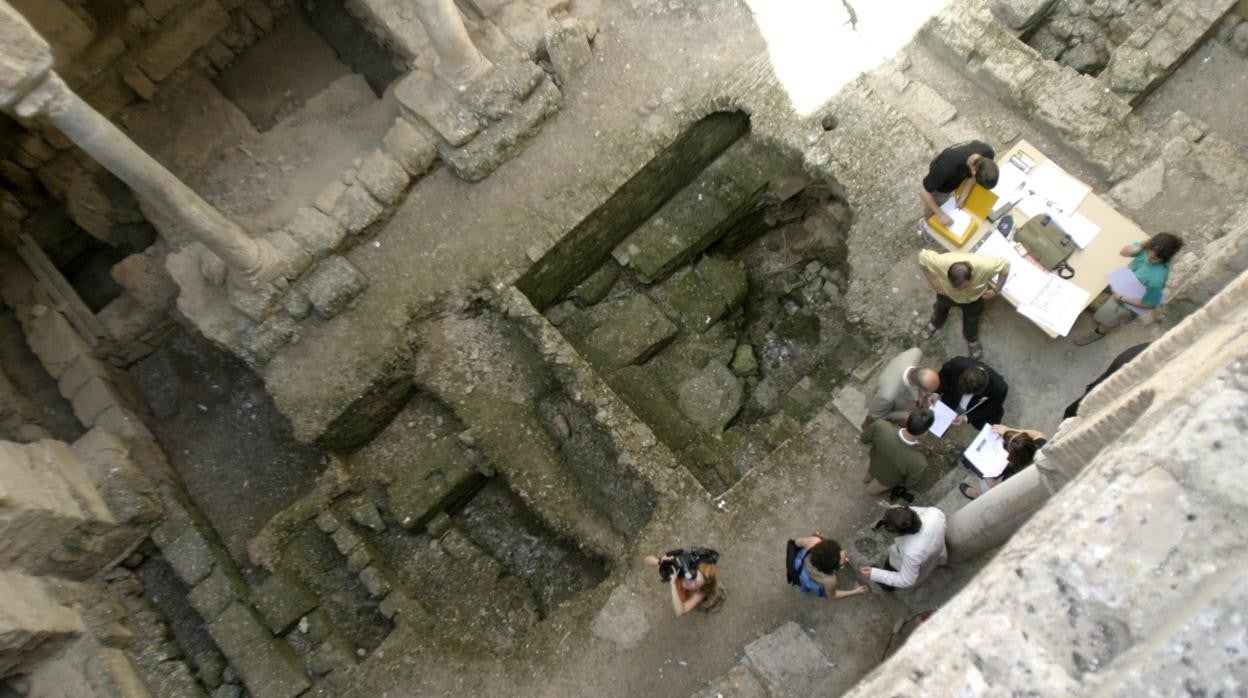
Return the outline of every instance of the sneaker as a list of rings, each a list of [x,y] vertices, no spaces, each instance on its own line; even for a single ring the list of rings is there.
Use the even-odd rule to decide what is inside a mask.
[[[968,347],[969,357],[974,360],[982,360],[983,352],[982,344],[977,341],[968,343]]]
[[[1095,330],[1094,330],[1087,334],[1077,338],[1073,342],[1075,346],[1086,346],[1101,340],[1105,337],[1105,335]]]
[[[919,339],[923,341],[930,340],[938,328],[936,328],[930,321],[918,334]]]

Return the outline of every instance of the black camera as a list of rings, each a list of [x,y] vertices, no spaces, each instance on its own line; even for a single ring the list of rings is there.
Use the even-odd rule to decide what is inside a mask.
[[[677,575],[685,579],[695,579],[698,566],[704,562],[715,564],[718,560],[718,552],[708,548],[695,548],[690,550],[679,549],[668,551],[661,560],[659,566],[659,574],[662,582],[669,582],[673,575]]]

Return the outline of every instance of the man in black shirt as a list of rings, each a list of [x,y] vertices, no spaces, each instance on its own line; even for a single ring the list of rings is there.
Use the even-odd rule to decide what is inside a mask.
[[[996,186],[999,174],[995,161],[995,151],[986,143],[976,140],[952,146],[941,152],[929,165],[929,172],[923,180],[920,195],[926,211],[925,217],[934,214],[943,225],[951,224],[952,219],[940,209],[940,205],[956,192],[956,206],[961,208],[972,188],[971,177],[982,186],[989,189]]]

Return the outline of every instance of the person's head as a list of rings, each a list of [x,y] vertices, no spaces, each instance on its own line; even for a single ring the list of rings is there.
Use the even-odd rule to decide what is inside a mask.
[[[908,433],[913,436],[920,436],[928,432],[934,421],[934,413],[930,408],[924,407],[916,407],[910,411],[907,417],[905,428]]]
[[[912,378],[916,387],[927,393],[934,393],[940,388],[939,374],[936,370],[929,368],[919,368],[914,371]]]
[[[994,160],[981,156],[974,168],[975,178],[977,183],[984,188],[991,189],[997,185],[999,178],[999,170]]]
[[[688,591],[695,591],[701,589],[709,591],[714,589],[716,582],[716,567],[714,563],[704,561],[697,566],[697,574],[693,579],[681,578],[680,583],[683,588]]]
[[[989,382],[989,377],[987,372],[982,366],[971,366],[963,371],[958,380],[958,388],[961,394],[979,395],[987,389]]]
[[[969,262],[957,262],[950,265],[947,273],[947,277],[953,288],[960,290],[964,288],[970,284],[973,273],[973,268]]]
[[[1008,463],[1016,469],[1022,468],[1032,464],[1039,446],[1036,439],[1024,432],[1007,432],[1005,438],[1005,445],[1008,456]]]
[[[893,506],[886,511],[881,520],[877,523],[877,527],[882,527],[888,532],[899,535],[908,535],[916,533],[921,529],[921,520],[915,511],[907,506]]]
[[[848,561],[848,553],[834,540],[823,540],[810,549],[809,558],[812,566],[818,571],[827,575],[832,575],[844,564]]]
[[[1143,250],[1147,252],[1148,260],[1155,264],[1168,264],[1173,257],[1181,250],[1183,243],[1181,239],[1170,233],[1163,232],[1153,236],[1143,244]]]

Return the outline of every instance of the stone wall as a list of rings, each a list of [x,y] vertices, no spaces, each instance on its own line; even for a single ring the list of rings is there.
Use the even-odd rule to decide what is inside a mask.
[[[1230,694],[1242,690],[1247,672],[1243,607],[1248,598],[1248,549],[1238,531],[1248,498],[1239,474],[1242,450],[1248,445],[1248,311],[1248,275],[1242,275],[1206,306],[1186,319],[1085,398],[1079,416],[1066,424],[1050,445],[1047,469],[1069,483],[1005,545],[965,589],[916,632],[898,653],[860,683],[850,695],[909,694],[989,694],[1019,692],[1047,696],[1096,693],[1106,695]]]

